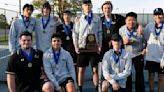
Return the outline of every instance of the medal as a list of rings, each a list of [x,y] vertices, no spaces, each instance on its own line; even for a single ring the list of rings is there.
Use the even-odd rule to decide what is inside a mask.
[[[110,34],[110,30],[107,30],[107,34]]]
[[[43,31],[44,35],[46,32],[44,29]]]
[[[66,36],[66,40],[70,40],[70,37],[68,36]]]
[[[156,35],[155,40],[158,40],[158,37]]]
[[[114,64],[114,68],[118,68],[118,65],[116,64]]]
[[[57,71],[59,69],[59,65],[56,64],[55,67]]]
[[[32,63],[30,63],[32,62],[28,63],[28,67],[31,68],[32,67]]]

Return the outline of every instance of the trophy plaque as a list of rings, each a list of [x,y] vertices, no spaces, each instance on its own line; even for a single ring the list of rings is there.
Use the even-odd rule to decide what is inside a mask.
[[[79,51],[82,52],[98,52],[98,46],[97,46],[95,34],[88,34],[86,40],[86,44],[85,48],[80,48]]]

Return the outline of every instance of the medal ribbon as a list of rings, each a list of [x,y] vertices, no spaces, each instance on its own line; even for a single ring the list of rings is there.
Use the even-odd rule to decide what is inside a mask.
[[[118,55],[115,54],[113,50],[113,55],[112,55],[116,64],[119,62],[120,57],[122,53],[122,49],[120,49],[120,54]]]
[[[46,28],[50,20],[50,16],[49,14],[47,21],[46,19],[46,23],[44,23],[44,20],[42,16],[42,23],[43,29],[47,29]]]
[[[160,34],[163,28],[163,26],[164,22],[160,23],[162,24],[160,27],[160,29],[158,33],[157,31],[157,27],[155,25],[155,35],[158,37]]]
[[[23,54],[29,62],[31,62],[33,57],[33,51],[34,50],[30,49],[30,54],[28,55],[25,50],[21,49],[21,50]]]
[[[90,26],[93,16],[93,13],[91,11],[91,16],[89,17],[90,16],[85,16],[85,18]]]
[[[63,24],[65,32],[68,37],[69,34],[71,29],[71,25],[70,23],[67,27],[65,23]]]
[[[61,49],[59,49],[58,53],[55,53],[55,52],[53,49],[54,61],[57,65],[58,64],[61,51]]]
[[[106,19],[105,17],[104,20],[104,21],[107,29],[110,30],[110,27],[112,23],[112,18],[111,16],[109,23]]]
[[[23,21],[23,23],[26,29],[28,29],[29,25],[30,25],[30,21],[26,22],[25,18],[22,14],[21,16]]]
[[[129,39],[130,38],[134,36],[133,33],[135,30],[134,28],[131,32],[129,30],[128,32],[128,28],[126,32],[126,33]]]

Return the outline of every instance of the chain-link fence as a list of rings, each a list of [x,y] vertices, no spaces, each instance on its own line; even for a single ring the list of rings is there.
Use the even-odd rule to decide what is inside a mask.
[[[148,23],[153,21],[153,14],[147,13],[142,14],[144,13],[138,13],[137,15],[137,19],[139,23],[140,23],[145,27],[147,23],[148,25]],[[119,13],[124,16],[127,14],[125,14]]]
[[[9,25],[6,25],[6,26],[2,28],[1,26],[0,29],[0,46],[1,44],[5,44],[8,42],[5,42],[9,39],[8,38],[9,27],[13,19],[14,18],[19,15],[19,12],[11,10],[7,10],[7,9],[0,8],[0,15],[4,15],[6,18],[7,24]],[[138,19],[139,23],[140,23],[144,26],[148,23],[152,21],[153,21],[153,14],[146,14],[148,13],[140,14],[142,13],[138,14]],[[124,16],[126,15],[121,13],[119,13]],[[2,21],[1,18],[0,21]]]
[[[8,37],[9,28],[11,24],[12,19],[17,16],[18,16],[19,13],[17,11],[9,10],[1,8],[0,9],[0,45],[5,44],[7,43]]]

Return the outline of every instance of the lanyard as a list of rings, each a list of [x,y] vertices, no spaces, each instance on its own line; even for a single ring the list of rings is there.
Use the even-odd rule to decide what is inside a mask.
[[[85,18],[90,26],[93,16],[93,13],[91,11],[91,16],[89,17],[90,16],[86,16],[86,18]]]
[[[25,17],[22,15],[21,15],[23,22],[24,25],[27,30],[30,24],[30,21],[28,22],[25,21]]]
[[[33,51],[34,50],[30,49],[30,54],[28,55],[25,50],[21,49],[21,50],[23,54],[29,62],[31,62],[33,57]]]
[[[50,16],[49,14],[47,21],[46,19],[46,23],[44,23],[44,20],[42,16],[42,23],[43,29],[47,29],[46,28],[50,20]]]
[[[126,33],[128,37],[129,38],[130,38],[134,36],[133,33],[135,30],[134,28],[131,32],[129,30],[128,32],[128,27]]]
[[[157,32],[157,29],[155,25],[155,35],[158,37],[160,34],[163,28],[163,26],[164,22],[160,23],[162,24],[160,27],[159,32]]]
[[[65,23],[64,22],[63,26],[64,24],[64,28],[66,35],[69,35],[71,29],[71,25],[70,23],[67,27]]]
[[[55,52],[53,49],[54,61],[57,65],[58,64],[61,51],[61,49],[59,49],[58,53],[55,53]]]
[[[110,21],[109,22],[105,19],[107,18],[104,18],[104,21],[107,29],[109,30],[112,23],[112,17],[110,17]]]
[[[119,62],[120,57],[122,53],[122,49],[120,49],[120,54],[118,55],[115,54],[113,50],[113,54],[112,55],[116,64]]]

